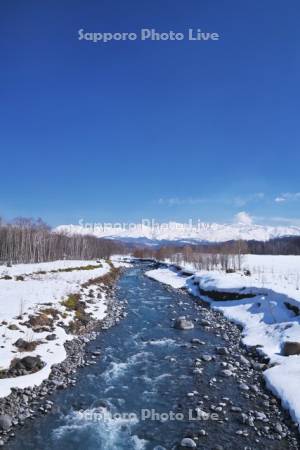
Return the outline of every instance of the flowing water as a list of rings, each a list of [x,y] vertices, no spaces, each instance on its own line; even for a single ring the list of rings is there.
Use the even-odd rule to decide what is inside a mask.
[[[143,275],[148,264],[140,264],[124,273],[118,282],[117,295],[120,301],[128,300],[127,317],[117,326],[99,334],[98,338],[87,346],[90,352],[100,349],[101,353],[95,364],[78,370],[76,386],[63,391],[58,391],[49,398],[56,404],[51,413],[26,422],[24,426],[16,432],[16,437],[8,443],[7,448],[11,450],[111,450],[158,449],[162,446],[169,450],[181,440],[188,430],[206,429],[208,433],[199,444],[200,449],[213,449],[215,444],[221,444],[226,448],[242,449],[249,444],[248,440],[235,434],[240,427],[237,422],[221,423],[210,419],[203,424],[189,418],[189,401],[187,393],[198,390],[200,398],[206,394],[213,398],[215,394],[208,383],[215,374],[216,364],[207,364],[200,384],[196,383],[192,368],[194,359],[202,353],[211,353],[216,345],[224,345],[222,338],[200,327],[187,331],[179,331],[172,328],[172,318],[182,315],[197,315],[196,302],[187,294],[170,290]],[[229,380],[225,380],[221,391],[216,394],[219,400],[224,396],[236,399],[236,403],[249,409],[236,386]],[[265,443],[263,439],[250,448],[289,448],[283,444]],[[195,348],[189,343],[193,337],[207,342],[205,346]],[[173,420],[176,413],[182,413]]]

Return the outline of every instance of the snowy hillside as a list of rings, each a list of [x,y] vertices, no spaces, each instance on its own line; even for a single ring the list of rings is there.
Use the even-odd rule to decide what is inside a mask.
[[[162,224],[149,222],[138,224],[124,224],[117,226],[113,224],[102,224],[70,225],[61,225],[54,230],[60,232],[64,232],[70,234],[89,234],[98,237],[106,237],[133,240],[141,239],[148,240],[148,244],[152,241],[189,241],[224,242],[224,241],[241,239],[246,240],[251,240],[266,241],[273,238],[288,236],[300,236],[300,227],[293,226],[289,227],[276,227],[259,225],[242,223],[224,224],[198,222],[190,223],[185,223],[170,222]]]

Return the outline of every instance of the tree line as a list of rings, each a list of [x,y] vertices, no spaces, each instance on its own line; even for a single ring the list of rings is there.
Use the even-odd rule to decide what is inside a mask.
[[[9,223],[0,220],[0,263],[36,263],[61,259],[78,259],[83,260],[103,258],[107,259],[113,254],[120,254],[126,251],[125,246],[121,243],[107,239],[101,239],[91,236],[75,235],[71,236],[61,233],[53,232],[49,226],[40,219],[18,218]]]
[[[199,270],[210,270],[219,269],[227,271],[241,270],[244,254],[275,255],[300,255],[300,237],[283,237],[281,238],[275,238],[265,242],[257,241],[253,240],[249,241],[240,240],[217,243],[181,244],[172,243],[165,245],[154,247],[138,246],[133,251],[133,255],[140,258],[151,258],[159,260],[168,260],[172,263],[180,265],[182,263],[189,263]]]
[[[231,271],[242,270],[243,255],[247,253],[247,247],[243,241],[235,241],[233,245],[229,247],[225,245],[219,245],[215,246],[209,245],[204,246],[200,245],[170,245],[153,248],[154,247],[142,247],[136,248],[133,252],[133,256],[140,258],[149,258],[161,261],[167,260],[174,264],[179,265],[183,263],[190,264],[198,270],[215,270],[219,269],[227,271]]]

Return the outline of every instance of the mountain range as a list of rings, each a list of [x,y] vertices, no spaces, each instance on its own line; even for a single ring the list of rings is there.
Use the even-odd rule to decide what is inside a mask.
[[[155,223],[153,224],[112,224],[60,225],[53,231],[62,232],[71,235],[77,234],[86,235],[92,235],[101,238],[107,238],[121,240],[127,242],[138,242],[146,244],[155,244],[164,241],[177,241],[189,243],[202,242],[222,242],[241,239],[246,240],[267,241],[271,239],[289,236],[300,236],[300,227],[294,226],[287,227],[283,226],[276,227],[263,225],[239,223],[225,224],[199,222],[192,224],[187,224],[175,222],[169,222],[162,224]]]

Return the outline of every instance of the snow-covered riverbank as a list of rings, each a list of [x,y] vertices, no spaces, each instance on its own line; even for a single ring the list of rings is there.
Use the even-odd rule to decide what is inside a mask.
[[[76,325],[87,318],[101,321],[107,314],[107,303],[105,283],[105,276],[109,276],[114,267],[113,263],[102,260],[98,261],[63,261],[37,264],[22,264],[11,267],[0,266],[0,397],[4,397],[10,394],[12,388],[23,388],[38,386],[49,377],[52,365],[64,361],[67,356],[64,343],[76,337]],[[29,367],[40,361],[42,367]],[[27,357],[32,359],[23,359]]]
[[[149,277],[177,288],[186,288],[192,293],[206,300],[212,307],[222,311],[227,318],[243,326],[243,342],[248,346],[258,346],[259,351],[270,358],[269,368],[264,372],[265,379],[268,386],[282,401],[283,405],[288,408],[293,419],[300,424],[300,393],[298,388],[300,376],[300,355],[283,356],[282,349],[285,342],[298,342],[300,347],[300,293],[299,289],[300,267],[300,256],[270,256],[248,255],[243,262],[243,269],[250,271],[251,275],[247,277],[243,271],[236,273],[227,273],[216,271],[202,271],[198,272],[191,265],[181,267],[192,272],[188,277],[171,266],[147,272]],[[216,296],[222,300],[216,301]]]

